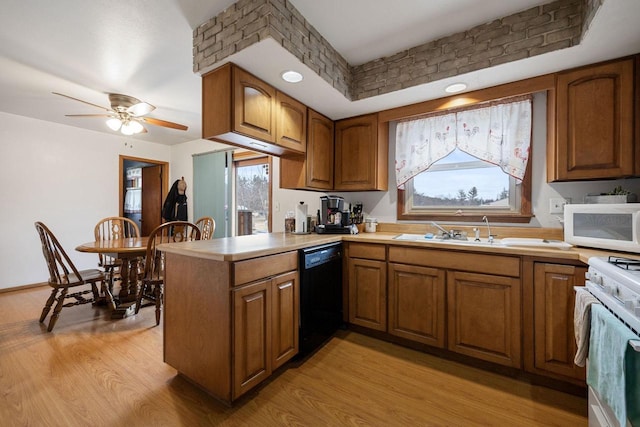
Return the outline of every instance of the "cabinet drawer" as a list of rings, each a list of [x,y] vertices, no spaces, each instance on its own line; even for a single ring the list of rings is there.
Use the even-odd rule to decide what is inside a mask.
[[[233,284],[235,286],[266,278],[290,271],[298,270],[298,255],[297,251],[293,251],[284,253],[256,258],[244,261],[238,261],[233,264],[233,273],[234,277]]]
[[[423,249],[410,247],[394,246],[390,246],[389,251],[389,261],[398,263],[432,267],[450,269],[462,271],[485,272],[495,275],[518,277],[520,276],[520,258],[510,256],[479,254],[481,253],[462,253],[435,249]]]
[[[348,252],[350,258],[361,258],[375,260],[379,260],[383,261],[386,260],[386,249],[385,245],[377,244],[349,243]]]

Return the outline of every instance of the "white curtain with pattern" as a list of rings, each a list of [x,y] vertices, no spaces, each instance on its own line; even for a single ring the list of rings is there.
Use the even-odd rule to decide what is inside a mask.
[[[531,113],[531,96],[511,102],[500,102],[414,120],[409,120],[398,123],[396,131],[396,180],[398,188],[402,188],[407,181],[427,169],[434,163],[452,152],[456,147],[477,158],[499,166],[506,173],[522,181],[524,177],[530,153],[531,129],[532,118]]]

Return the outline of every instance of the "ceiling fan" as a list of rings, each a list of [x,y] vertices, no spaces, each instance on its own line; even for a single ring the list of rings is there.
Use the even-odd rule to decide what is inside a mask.
[[[120,130],[124,135],[130,135],[148,132],[142,123],[186,131],[188,126],[145,116],[155,109],[153,105],[139,100],[133,97],[127,95],[110,93],[108,95],[111,106],[111,108],[104,107],[66,95],[52,91],[53,94],[84,103],[101,109],[107,111],[107,114],[69,114],[64,116],[71,117],[108,117],[107,124],[112,130],[116,131]]]

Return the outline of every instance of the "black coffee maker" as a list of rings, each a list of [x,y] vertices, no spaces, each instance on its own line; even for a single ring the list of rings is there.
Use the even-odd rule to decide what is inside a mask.
[[[316,229],[319,234],[348,234],[351,232],[349,211],[344,209],[344,199],[339,196],[324,196],[320,198],[321,200],[321,207],[319,211],[318,225]]]

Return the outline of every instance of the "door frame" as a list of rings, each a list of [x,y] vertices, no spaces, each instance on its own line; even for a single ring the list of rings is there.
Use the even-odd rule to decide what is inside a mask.
[[[143,158],[119,155],[119,182],[118,186],[119,190],[119,215],[124,217],[124,172],[125,174],[124,165],[125,160],[143,162],[161,166],[162,174],[162,196],[163,200],[168,192],[169,184],[169,163],[167,162]]]

